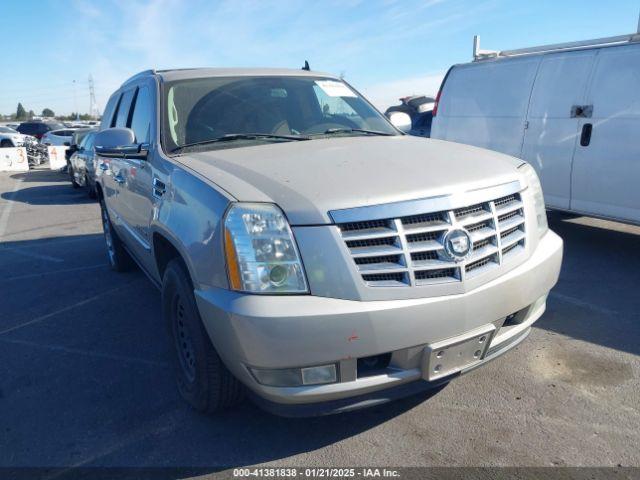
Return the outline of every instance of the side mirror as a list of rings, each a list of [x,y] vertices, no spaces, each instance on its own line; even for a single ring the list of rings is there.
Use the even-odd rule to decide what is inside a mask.
[[[412,124],[411,117],[407,113],[401,112],[393,112],[389,114],[389,119],[392,124],[401,131],[405,133],[409,132],[412,128]]]
[[[64,142],[64,146],[70,146],[70,142]]]
[[[109,128],[97,133],[95,139],[95,151],[97,155],[108,158],[119,158],[146,159],[148,152],[148,144],[139,144],[135,143],[135,134],[130,128]]]

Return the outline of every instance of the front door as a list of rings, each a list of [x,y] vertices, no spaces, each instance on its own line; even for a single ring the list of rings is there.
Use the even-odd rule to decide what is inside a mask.
[[[579,139],[580,117],[586,113],[580,108],[585,105],[586,89],[595,56],[595,51],[557,53],[544,56],[540,64],[531,95],[527,119],[525,125],[525,133],[521,157],[532,165],[536,170],[542,183],[545,199],[548,206],[563,209],[570,209],[571,187],[571,171],[574,152]]]

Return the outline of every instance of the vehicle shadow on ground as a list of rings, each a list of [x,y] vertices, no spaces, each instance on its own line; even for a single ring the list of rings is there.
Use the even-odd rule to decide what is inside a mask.
[[[600,228],[590,220],[589,225],[580,223],[583,217],[550,213],[549,218],[550,227],[564,239],[564,260],[559,282],[550,294],[547,313],[536,323],[537,327],[603,346],[640,355],[640,313],[637,308],[638,296],[636,288],[640,283],[640,228],[607,222],[607,228]],[[619,228],[612,230],[612,226]]]
[[[89,198],[85,189],[81,188],[74,189],[68,179],[66,182],[54,185],[47,185],[22,188],[12,192],[6,192],[0,195],[2,199],[16,202],[20,202],[31,205],[63,205],[76,204],[95,203],[95,201]]]
[[[51,170],[47,167],[40,166],[31,169],[27,172],[16,173],[10,176],[13,179],[18,180],[22,180],[25,182],[66,182],[70,184],[69,176],[65,173],[63,173],[58,170]]]
[[[128,466],[135,458],[135,465],[143,467],[197,468],[199,473],[215,472],[222,467],[246,466],[306,454],[377,427],[407,412],[440,391],[436,390],[369,409],[327,417],[291,419],[274,416],[259,409],[248,400],[236,408],[209,417],[195,412],[179,397],[173,375],[173,351],[160,311],[160,294],[139,269],[119,275],[108,268],[101,235],[94,234],[10,242],[0,249],[0,287],[3,297],[0,327],[0,467],[21,465],[69,467]]]

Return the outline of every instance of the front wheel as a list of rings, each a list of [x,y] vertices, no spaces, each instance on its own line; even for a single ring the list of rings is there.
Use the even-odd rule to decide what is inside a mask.
[[[103,199],[100,203],[103,228],[104,235],[110,267],[115,271],[122,272],[129,270],[132,266],[133,262],[129,254],[124,247],[120,239],[114,229],[109,217],[104,201]]]
[[[175,358],[177,385],[181,396],[196,410],[205,413],[213,413],[232,406],[240,402],[243,397],[243,388],[241,384],[225,366],[213,346],[200,318],[194,296],[193,288],[183,263],[180,259],[173,259],[167,266],[163,277],[162,294],[162,303],[163,315],[173,341]]]

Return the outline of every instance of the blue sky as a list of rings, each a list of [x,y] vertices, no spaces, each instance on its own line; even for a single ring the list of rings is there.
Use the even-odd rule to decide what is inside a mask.
[[[46,106],[58,113],[74,111],[74,79],[76,104],[81,113],[89,110],[88,75],[94,78],[98,104],[101,109],[111,92],[128,76],[144,69],[201,66],[264,66],[300,68],[307,58],[314,70],[340,74],[382,108],[394,103],[399,96],[416,93],[435,93],[443,74],[451,64],[470,61],[473,34],[480,34],[482,49],[506,49],[636,32],[640,3],[636,0],[541,0],[537,1],[477,0],[350,0],[307,1],[123,0],[36,0],[3,2],[2,13],[3,60],[0,64],[0,113],[14,112],[18,101],[38,113]]]

